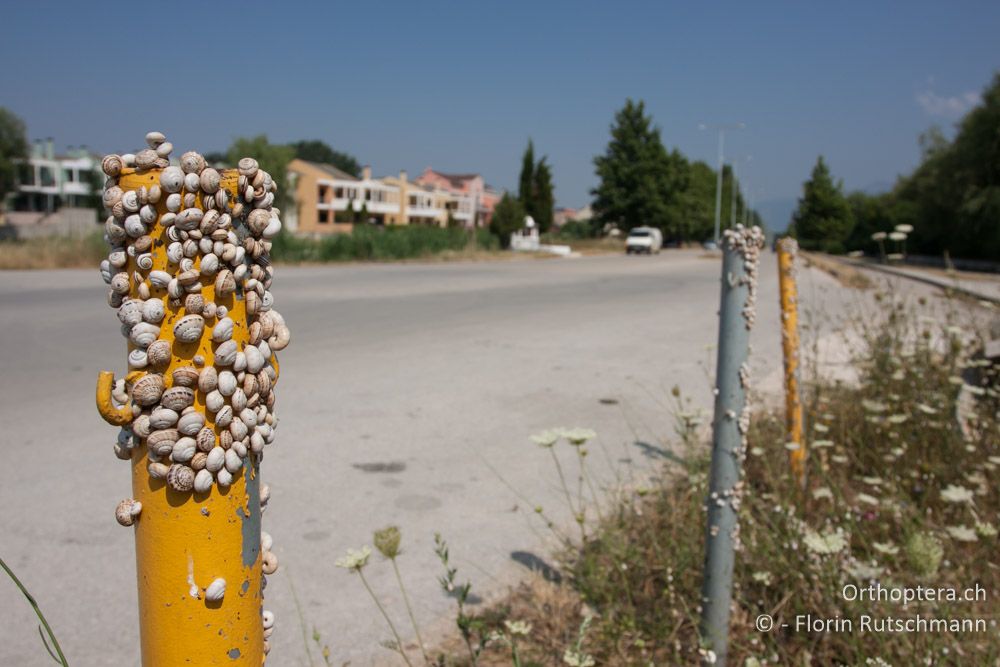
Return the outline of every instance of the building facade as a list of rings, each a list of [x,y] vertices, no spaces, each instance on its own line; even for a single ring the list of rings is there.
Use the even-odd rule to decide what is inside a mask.
[[[477,227],[488,226],[494,209],[503,194],[489,186],[479,174],[456,174],[440,172],[428,166],[421,175],[415,179],[415,183],[444,190],[456,196],[463,196],[471,199],[476,213],[472,221],[466,221],[466,226]]]
[[[289,230],[299,234],[312,235],[351,231],[355,224],[364,223],[383,225],[425,225],[443,227],[452,224],[473,226],[475,206],[473,197],[429,184],[424,184],[409,180],[405,170],[394,177],[372,178],[371,167],[365,166],[360,179],[331,165],[295,159],[288,164],[288,186],[294,194],[294,210],[284,213]]]
[[[100,158],[89,153],[85,148],[69,149],[65,155],[55,155],[52,138],[45,141],[35,141],[32,145],[28,159],[18,164],[18,185],[16,191],[8,195],[5,205],[7,211],[34,213],[53,213],[64,207],[85,208],[94,206],[94,196],[98,194],[103,184],[103,176],[100,172]]]

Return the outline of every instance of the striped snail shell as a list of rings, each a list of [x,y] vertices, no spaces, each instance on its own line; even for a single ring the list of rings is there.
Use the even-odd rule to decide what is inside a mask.
[[[149,423],[152,429],[157,430],[170,428],[178,422],[179,417],[177,412],[168,408],[158,407],[152,411],[149,417]]]
[[[160,339],[155,341],[149,345],[146,351],[149,364],[154,367],[162,367],[169,363],[171,356],[171,345],[169,341]],[[160,303],[162,309],[162,302],[156,301]]]
[[[146,374],[132,385],[132,400],[141,405],[146,406],[155,404],[161,397],[164,392],[164,384],[162,376],[157,374]]]
[[[163,392],[160,401],[163,406],[178,412],[193,404],[195,395],[194,390],[188,387],[182,387],[176,386],[170,388]]]
[[[121,526],[131,526],[142,511],[142,507],[141,503],[133,499],[124,499],[117,505],[115,513],[116,519]]]
[[[167,476],[167,483],[175,490],[181,492],[186,492],[192,490],[195,475],[193,470],[187,466],[175,463],[169,469]]]
[[[176,340],[186,343],[191,343],[200,340],[204,326],[204,319],[199,315],[192,314],[180,318],[175,324],[173,329]]]

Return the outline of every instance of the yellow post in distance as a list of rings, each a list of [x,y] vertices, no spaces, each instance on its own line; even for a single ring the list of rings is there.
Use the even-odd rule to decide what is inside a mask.
[[[133,499],[142,503],[141,517],[134,523],[140,628],[143,667],[154,667],[262,665],[264,658],[262,615],[261,513],[258,469],[248,460],[226,490],[215,484],[206,492],[179,492],[147,473],[148,448],[136,446],[131,455]],[[200,340],[188,344],[174,340],[173,325],[182,315],[182,309],[170,307],[165,292],[158,290],[167,311],[161,326],[161,337],[172,341],[172,357],[163,374],[167,388],[172,385],[171,372],[180,366],[192,366],[195,355],[201,355],[206,368],[214,363],[211,327],[206,327]],[[203,297],[227,308],[234,323],[232,339],[242,347],[249,339],[245,301],[236,294],[216,298],[212,279],[201,276]],[[165,252],[170,241],[162,224],[151,226],[153,270],[173,271]],[[141,172],[124,168],[118,185],[126,192],[159,183],[160,169]],[[208,602],[203,591],[216,577],[226,580],[226,591],[222,601]],[[206,409],[204,392],[197,391],[194,408],[205,416],[207,426],[220,433],[211,412]],[[238,178],[237,170],[225,170],[220,184],[235,198]],[[166,212],[164,198],[156,205],[159,216]],[[129,257],[127,271],[136,271],[135,258]],[[131,297],[139,297],[133,284]]]
[[[795,262],[798,250],[798,243],[793,238],[782,238],[777,243],[782,330],[782,341],[786,403],[786,432],[787,442],[798,446],[789,450],[789,455],[792,471],[801,486],[805,481],[805,462],[807,454],[806,444],[803,438],[803,420],[799,380],[799,343]]]

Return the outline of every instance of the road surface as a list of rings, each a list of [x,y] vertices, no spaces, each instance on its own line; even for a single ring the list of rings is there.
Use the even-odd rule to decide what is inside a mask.
[[[308,664],[290,583],[296,588],[306,629],[318,628],[332,648],[336,664],[369,665],[392,658],[377,642],[389,636],[357,577],[333,566],[347,548],[371,543],[371,531],[392,523],[402,527],[404,555],[399,560],[420,617],[428,624],[443,618],[454,604],[438,589],[433,534],[446,536],[461,579],[471,579],[477,592],[498,591],[524,574],[524,553],[550,559],[547,545],[530,529],[531,511],[506,485],[567,522],[568,518],[547,453],[528,441],[528,435],[550,427],[590,427],[600,434],[589,460],[603,480],[646,471],[673,439],[668,390],[677,383],[705,409],[711,405],[709,377],[714,365],[720,262],[698,251],[670,251],[654,257],[607,256],[557,260],[469,263],[278,267],[275,303],[293,329],[292,345],[281,354],[278,438],[263,460],[263,478],[273,489],[263,527],[273,535],[282,568],[268,583],[265,606],[277,614],[272,664]],[[115,429],[100,421],[92,399],[98,370],[124,371],[125,345],[96,269],[92,271],[6,272],[0,274],[0,400],[4,461],[0,468],[0,553],[36,596],[73,665],[120,667],[139,664],[132,531],[117,525],[112,514],[117,502],[130,494],[129,468],[112,455]],[[0,665],[48,665],[30,609],[9,581],[0,577]],[[780,370],[776,262],[764,253],[752,368],[757,382],[775,389]],[[851,297],[824,274],[802,271],[802,301],[829,315],[842,312]],[[374,586],[406,628],[389,569],[376,555],[367,571]]]

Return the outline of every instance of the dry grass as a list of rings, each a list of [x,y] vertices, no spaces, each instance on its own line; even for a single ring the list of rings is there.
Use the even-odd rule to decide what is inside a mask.
[[[96,268],[107,255],[107,249],[100,232],[78,237],[53,237],[33,239],[21,241],[0,241],[0,270],[26,270],[72,268]]]
[[[862,271],[843,262],[819,253],[800,251],[799,255],[805,260],[807,266],[811,266],[826,272],[837,280],[842,286],[865,290],[872,288],[872,282]]]

